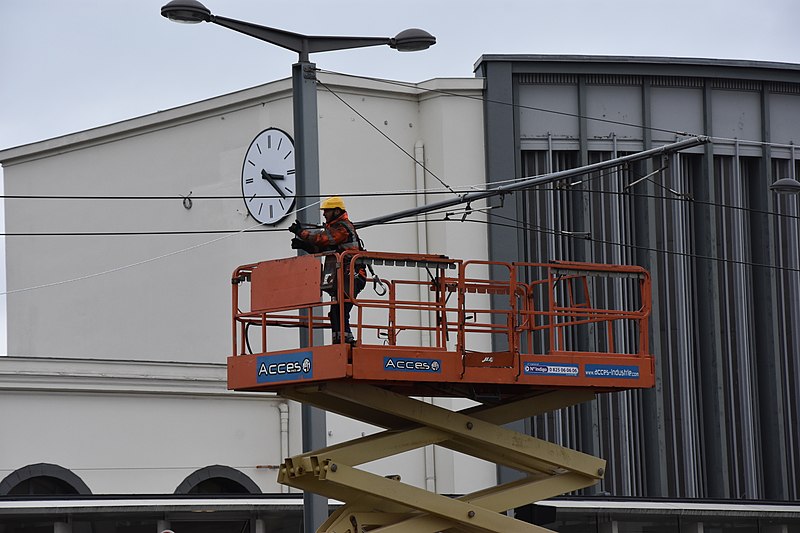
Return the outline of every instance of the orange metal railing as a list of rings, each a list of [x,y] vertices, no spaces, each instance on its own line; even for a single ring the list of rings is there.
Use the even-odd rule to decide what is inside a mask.
[[[334,267],[338,290],[331,297],[341,308],[352,292],[357,265],[371,265],[379,275],[387,292],[381,296],[368,286],[358,297],[350,300],[354,305],[350,321],[359,346],[414,347],[421,349],[462,353],[505,352],[511,354],[623,354],[649,356],[648,335],[651,296],[650,275],[641,267],[568,262],[539,263],[509,263],[452,259],[443,256],[374,252],[349,252],[283,259],[241,266],[233,274],[232,321],[233,355],[269,353],[278,328],[302,328],[306,347],[325,343],[318,334],[331,326],[326,313],[332,302],[322,296],[323,261]],[[250,294],[240,289],[249,282]],[[488,271],[495,273],[497,279],[489,279]]]

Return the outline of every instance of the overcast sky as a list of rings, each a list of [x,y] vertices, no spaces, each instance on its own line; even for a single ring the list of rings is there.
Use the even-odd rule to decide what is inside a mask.
[[[483,0],[409,0],[390,2],[375,0],[203,0],[212,13],[306,34],[391,36],[408,27],[420,27],[435,35],[439,42],[428,51],[402,54],[385,47],[314,54],[311,59],[324,69],[414,82],[442,76],[471,77],[474,63],[483,54],[569,54],[646,55],[743,59],[800,63],[797,23],[800,18],[800,1],[796,0]],[[159,15],[165,0],[0,0],[0,149],[16,146],[123,120],[287,77],[297,54],[211,24],[186,25],[173,23]]]
[[[421,27],[437,37],[437,44],[425,52],[401,53],[383,47],[314,54],[311,59],[326,70],[415,82],[437,77],[472,77],[474,64],[482,54],[582,54],[696,57],[800,63],[797,23],[800,18],[800,0],[462,0],[202,0],[214,14],[311,35],[393,36],[407,27]],[[288,77],[297,54],[211,24],[186,25],[173,23],[160,16],[160,8],[167,0],[0,0],[0,150],[101,126]],[[4,313],[4,297],[0,298],[0,353],[4,353]],[[0,291],[4,290],[4,268],[0,267]]]

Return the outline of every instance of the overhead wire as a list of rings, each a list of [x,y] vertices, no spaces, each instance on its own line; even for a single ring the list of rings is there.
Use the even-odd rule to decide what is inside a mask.
[[[606,118],[592,117],[564,111],[542,108],[499,100],[490,99],[483,96],[474,96],[470,95],[438,88],[425,88],[426,91],[462,98],[512,107],[516,109],[525,109],[549,113],[559,115],[598,121],[616,125],[642,127],[641,126]],[[419,89],[419,84],[410,82],[405,82],[381,78],[357,75],[319,69],[319,72],[372,81],[392,85],[401,86],[406,88]],[[651,131],[658,131],[685,136],[696,136],[690,133],[651,127]]]
[[[94,278],[106,275],[139,266],[183,253],[212,244],[237,234],[231,233],[209,241],[185,248],[133,263],[93,273],[64,280],[16,289],[7,290],[0,293],[0,296],[25,292],[62,285]],[[244,232],[244,229],[238,233]]]
[[[281,228],[264,228],[260,222],[258,225],[243,229],[235,230],[181,230],[127,231],[115,231],[101,232],[97,231],[87,232],[42,232],[32,233],[28,232],[22,233],[17,232],[9,233],[0,233],[0,237],[88,237],[97,236],[101,237],[108,236],[120,237],[125,236],[145,236],[168,235],[196,235],[219,234],[256,233],[266,233],[274,231],[286,231]]]
[[[651,130],[671,133],[677,135],[693,135],[687,132],[634,124],[605,118],[588,116],[579,114],[494,100],[436,88],[427,90],[457,97],[475,99],[519,108],[528,109],[620,125],[640,127]],[[410,154],[395,141],[340,96],[322,81],[318,80],[318,83],[359,116],[376,131],[393,144],[438,181],[452,194],[459,194],[439,177]],[[116,196],[48,196],[22,195],[7,195],[0,198],[30,198],[87,199],[165,199],[174,200],[183,196],[134,196],[130,197]],[[412,88],[417,88],[418,84],[380,78],[356,75],[318,69],[316,71],[348,77],[369,80],[382,83]],[[793,146],[784,144],[719,137],[711,137],[715,139],[744,143],[765,144],[777,146]],[[190,234],[194,232],[177,232],[109,232],[108,235],[141,234]],[[239,199],[241,196],[197,196],[192,199]],[[383,195],[385,193],[356,193],[354,194],[336,194],[340,196]],[[515,181],[527,178],[514,178],[514,179],[492,182],[493,185]],[[420,191],[405,191],[392,194],[418,194]],[[445,193],[445,191],[429,191],[425,194],[432,194]],[[682,194],[667,188],[671,193],[678,195]],[[658,187],[665,187],[653,181]],[[265,199],[273,196],[264,195]],[[212,233],[212,231],[199,233]]]
[[[705,135],[714,140],[727,142],[790,148],[798,146],[790,143],[778,143],[774,142],[732,138],[695,133],[686,131],[666,129],[653,126],[647,126],[611,119],[569,112],[486,98],[482,96],[474,96],[438,88],[425,88],[426,91],[451,96],[512,107],[518,109],[524,109],[588,120],[622,126],[640,128],[655,132],[669,133],[674,135],[691,137]],[[318,69],[318,72],[365,80],[373,81],[384,84],[401,86],[406,88],[419,89],[419,83],[408,82],[339,72],[322,69]]]
[[[528,109],[580,118],[619,125],[635,127],[687,136],[696,135],[688,132],[641,125],[610,119],[579,114],[509,102],[487,99],[482,96],[472,96],[441,89],[432,88],[426,90],[456,97],[473,99],[510,106],[517,108]],[[327,90],[341,102],[354,112],[375,130],[430,174],[451,193],[459,195],[456,191],[401,146],[345,100],[326,84],[318,79],[317,83]],[[136,196],[132,197],[114,196],[46,196],[24,195],[7,195],[0,198],[50,198],[73,199],[170,199],[185,198],[182,196]],[[315,69],[319,72],[372,81],[411,88],[418,88],[418,84],[368,76],[356,75],[321,69]],[[718,137],[710,137],[714,139],[723,140],[734,142],[760,144],[778,146],[794,146],[785,144]],[[239,199],[241,196],[197,196],[193,199]],[[188,234],[192,232],[132,232],[129,234]],[[336,194],[342,196],[385,195],[385,193],[355,193],[353,194]],[[528,179],[524,177],[492,182],[495,185]],[[417,195],[420,191],[404,191],[393,193],[398,195],[403,194]],[[677,195],[682,194],[649,180],[657,185]],[[437,194],[445,191],[427,191],[426,194]],[[269,194],[258,197],[273,198]],[[726,206],[734,209],[738,206]],[[725,203],[720,205],[726,208]]]
[[[509,224],[487,220],[457,219],[449,218],[455,214],[447,210],[451,208],[443,208],[426,214],[428,222],[452,222],[465,221],[529,231],[574,239],[586,240],[596,243],[634,249],[668,255],[672,255],[744,266],[774,269],[792,272],[800,272],[800,268],[766,264],[690,253],[606,240],[562,230],[546,228],[493,213],[493,217],[513,222]],[[671,198],[662,196],[616,191],[591,191],[608,194],[627,195],[666,200],[702,203],[712,207],[737,209],[775,215],[773,213],[735,206],[722,205],[711,202],[701,202],[691,199],[679,192],[680,198]],[[607,170],[580,181],[585,182],[614,174],[615,170]],[[416,224],[417,220],[398,220],[384,223],[385,225]],[[564,190],[551,187],[536,188],[536,191],[547,190],[553,191]],[[469,214],[481,212],[485,213],[485,209],[473,209],[465,212]],[[430,218],[437,215],[445,215],[442,219],[438,220]],[[582,189],[582,191],[589,192],[590,190]]]
[[[184,196],[172,195],[0,195],[0,199],[53,200],[166,200],[174,201],[183,200]],[[397,190],[395,191],[365,192],[346,193],[342,192],[335,193],[336,196],[345,197],[396,196],[413,196],[420,193],[416,190]],[[242,200],[242,194],[236,195],[205,195],[191,196],[191,200]],[[425,189],[425,194],[451,194],[452,190],[437,189]],[[305,195],[297,194],[294,198],[311,198],[315,199],[334,195],[334,193],[315,195]],[[258,195],[254,198],[274,199],[283,197],[277,194]]]
[[[105,236],[140,235],[179,235],[225,233],[225,235],[213,240],[142,261],[101,272],[58,282],[0,293],[1,295],[30,290],[86,279],[122,270],[195,249],[244,232],[271,232],[279,229],[265,229],[259,224],[254,226],[240,230],[170,231],[124,232],[95,232],[43,233],[36,234],[26,233],[8,233],[1,236],[74,236],[101,235]],[[644,127],[620,121],[596,117],[584,116],[578,114],[500,101],[488,100],[484,97],[476,97],[439,89],[427,89],[433,92],[439,92],[457,97],[477,99],[482,101],[551,113],[604,122],[618,125]],[[452,194],[460,195],[442,179],[418,161],[395,141],[324,83],[318,80],[319,84],[360,117],[376,131],[404,153],[434,178]],[[9,199],[35,198],[40,199],[50,198],[55,199],[102,199],[107,200],[116,199],[163,199],[176,200],[184,196],[139,196],[131,197],[109,196],[46,196],[24,195],[4,195],[0,198]],[[358,76],[328,71],[318,71],[416,88],[418,84],[413,84],[363,76]],[[691,133],[647,126],[646,129],[691,137]],[[239,199],[239,196],[196,196],[192,199]],[[776,145],[781,144],[711,137],[717,139],[738,142],[747,142]],[[710,203],[721,208],[729,208],[748,209],[739,207]],[[418,194],[419,190],[411,192],[397,192],[391,194]],[[388,195],[385,193],[366,193],[372,195]],[[516,178],[507,182],[512,182],[525,178]],[[682,194],[667,188],[674,194]],[[612,191],[599,191],[607,194]],[[345,196],[357,196],[356,193]],[[650,180],[649,175],[643,178]],[[591,177],[585,181],[597,178]],[[770,266],[752,264],[756,266]],[[501,182],[493,182],[494,185]]]
[[[473,222],[482,222],[486,224],[525,230],[558,236],[564,236],[575,239],[587,240],[597,243],[643,250],[664,254],[674,254],[680,256],[755,267],[772,268],[793,272],[800,272],[800,268],[796,268],[715,257],[661,249],[600,239],[590,236],[576,235],[567,231],[547,228],[516,220],[496,213],[491,213],[494,218],[506,220],[517,224],[513,225],[490,221],[466,220]],[[583,192],[592,192],[605,194],[622,195],[669,201],[677,201],[695,203],[721,209],[730,209],[769,215],[781,215],[776,213],[737,206],[695,200],[685,194],[665,188],[671,192],[678,195],[678,198],[621,191],[608,191],[585,189],[579,189]],[[583,183],[609,176],[616,172],[615,170],[605,170],[578,182],[574,182],[567,188],[545,187],[536,188],[535,191],[548,191],[552,192],[569,190],[578,183]],[[799,216],[782,215],[788,218],[799,220]],[[431,216],[439,214],[435,211],[427,215]],[[446,216],[444,220],[449,221],[455,221]],[[437,220],[429,220],[433,223]]]
[[[415,164],[419,166],[433,177],[443,186],[458,197],[458,195],[454,190],[437,175],[426,167],[423,162],[418,161],[416,158],[401,146],[393,139],[384,132],[351,105],[343,98],[320,80],[316,82],[328,91],[347,107],[359,116],[364,121],[412,160]]]
[[[506,224],[499,222],[476,220],[464,218],[459,221],[477,222],[504,227],[585,240],[608,245],[637,249],[665,254],[672,254],[697,259],[702,259],[754,267],[768,268],[800,273],[800,269],[778,265],[770,265],[710,256],[704,256],[684,252],[665,250],[637,245],[610,241],[583,235],[576,235],[560,230],[544,228],[527,223],[521,223],[513,219],[494,213],[493,217],[511,221],[515,224]],[[117,272],[204,247],[241,233],[258,231],[263,232],[286,231],[282,228],[256,229],[264,227],[259,223],[255,225],[225,234],[218,238],[137,262],[82,276],[54,282],[0,292],[0,296],[25,292],[81,281]],[[434,211],[428,214],[428,222],[437,222],[437,220],[429,218],[438,214],[446,215],[441,221],[455,221],[448,217],[446,212]],[[386,225],[418,223],[415,219],[387,222]],[[295,213],[319,204],[317,202],[295,211]],[[630,194],[616,192],[602,191],[606,193],[619,194]],[[655,198],[670,200],[664,196]],[[727,207],[715,204],[711,205],[717,207]]]
[[[573,235],[555,230],[544,230],[534,227],[525,227],[527,224],[520,226],[518,220],[516,224],[506,224],[477,220],[471,220],[471,222],[476,222],[520,229],[543,233],[551,233],[557,235],[562,235],[570,238],[590,241],[596,243],[657,253],[711,261],[744,266],[765,268],[800,273],[800,268],[751,262],[720,257],[710,256],[672,250],[667,250],[651,247],[596,238],[591,236],[577,235]],[[499,216],[504,219],[514,222],[514,219]]]
[[[800,216],[709,201],[699,200],[665,186],[652,179],[646,179],[656,186],[669,192],[677,198],[639,193],[630,193],[626,191],[612,191],[597,189],[583,189],[584,192],[609,195],[626,195],[631,194],[636,196],[660,199],[689,201],[698,204],[768,215],[789,219],[800,219]],[[170,196],[68,196],[46,195],[0,195],[0,199],[63,200],[180,200],[180,197]],[[240,231],[237,229],[230,230],[164,231],[114,232],[50,233],[0,233],[0,236],[71,235],[140,235],[222,233]],[[337,196],[353,198],[366,197],[385,197],[450,194],[450,191],[439,189],[422,189],[416,190],[373,192],[336,193]],[[192,196],[196,200],[242,200],[241,194],[236,196]],[[537,175],[492,182],[493,185],[518,182],[536,177]],[[602,171],[600,176],[586,178],[572,183],[585,183],[618,171]],[[316,200],[331,194],[297,195],[296,198],[312,198]],[[488,188],[473,185],[467,186],[469,191],[488,190]],[[256,198],[282,198],[278,195],[257,195]],[[554,190],[553,186],[539,186],[537,190]],[[268,229],[247,230],[250,231],[272,231]]]
[[[618,191],[584,188],[579,190],[583,192],[602,195],[627,196],[660,200],[685,202],[717,208],[771,216],[782,219],[793,220],[800,220],[800,216],[752,208],[695,199],[686,193],[674,190],[655,181],[648,175],[638,178],[624,187],[625,190]],[[177,230],[121,231],[53,232],[18,232],[0,233],[0,237],[44,237],[89,236],[132,236],[220,234],[283,232],[283,228],[266,228],[262,224],[248,228],[241,229]],[[571,182],[563,187],[553,186],[537,186],[536,191],[574,190],[577,185],[584,184],[613,175],[617,170],[595,171],[583,179]],[[657,186],[675,196],[658,195],[629,191],[630,185],[637,184],[645,179]],[[341,196],[358,197],[389,197],[398,196],[397,192],[388,191],[381,193],[352,193]],[[399,194],[449,194],[441,189],[422,189],[417,191],[404,192]],[[505,181],[510,182],[530,179],[535,176]],[[318,202],[322,196],[309,196],[305,198],[314,198]],[[479,189],[473,186],[472,190],[489,190],[485,188]],[[273,196],[264,195],[265,198]]]
[[[790,272],[800,273],[800,268],[752,262],[677,251],[626,243],[611,241],[581,234],[577,235],[567,231],[545,228],[526,223],[521,223],[514,219],[500,215],[493,215],[497,218],[508,220],[513,223],[494,222],[487,220],[479,220],[466,219],[467,222],[478,223],[491,226],[495,226],[565,237],[584,241],[652,252],[667,255],[681,256],[692,259],[697,259],[744,266],[772,269]],[[461,219],[444,218],[439,220],[433,219],[428,222],[461,222]],[[411,223],[415,221],[393,221],[386,224],[399,224]]]
[[[751,262],[720,257],[710,256],[663,249],[633,244],[616,242],[561,230],[551,229],[520,222],[514,219],[494,214],[495,217],[507,220],[514,223],[493,222],[488,220],[476,220],[468,219],[464,221],[533,232],[566,237],[573,239],[652,252],[667,255],[673,255],[696,259],[747,266],[779,270],[783,271],[800,273],[800,268]],[[441,222],[462,222],[462,219],[445,218],[439,219],[428,218],[428,222],[436,223]],[[417,223],[413,220],[401,220],[384,223],[387,225],[396,225]],[[428,216],[439,214],[446,214],[441,212],[431,212]]]
[[[154,257],[128,264],[98,272],[69,279],[32,286],[4,291],[0,292],[0,296],[25,292],[81,281],[106,275],[142,265],[184,253],[213,244],[220,241],[245,232],[261,225],[259,224],[240,230],[237,232],[224,235],[215,239],[170,252]],[[311,204],[294,211],[294,214],[319,204]]]

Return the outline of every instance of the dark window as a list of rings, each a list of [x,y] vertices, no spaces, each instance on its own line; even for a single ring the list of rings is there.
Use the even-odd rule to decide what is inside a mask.
[[[212,465],[198,470],[187,477],[175,490],[175,494],[261,494],[260,488],[248,476],[233,468],[222,465]]]
[[[81,478],[69,470],[58,465],[46,463],[39,463],[26,466],[11,473],[0,481],[0,496],[7,495],[17,496],[32,495],[89,495],[91,491]]]
[[[251,492],[238,482],[227,478],[217,477],[202,481],[189,490],[187,494],[248,494]]]
[[[19,483],[8,492],[8,495],[14,496],[33,495],[61,495],[80,494],[77,490],[65,481],[53,477],[45,476],[40,476],[27,479]]]

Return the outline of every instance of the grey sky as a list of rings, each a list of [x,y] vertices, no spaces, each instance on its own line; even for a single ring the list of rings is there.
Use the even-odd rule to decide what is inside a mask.
[[[414,82],[441,76],[472,76],[472,66],[481,54],[522,53],[644,55],[746,59],[800,63],[795,24],[800,18],[800,2],[793,0],[675,0],[666,3],[647,0],[459,0],[407,0],[400,2],[349,0],[203,0],[215,14],[308,34],[392,36],[406,27],[422,27],[438,37],[438,43],[428,51],[402,54],[385,47],[315,54],[312,58],[320,68]],[[296,54],[212,24],[178,25],[160,16],[161,0],[0,0],[0,149],[54,137],[208,98],[288,76]]]

